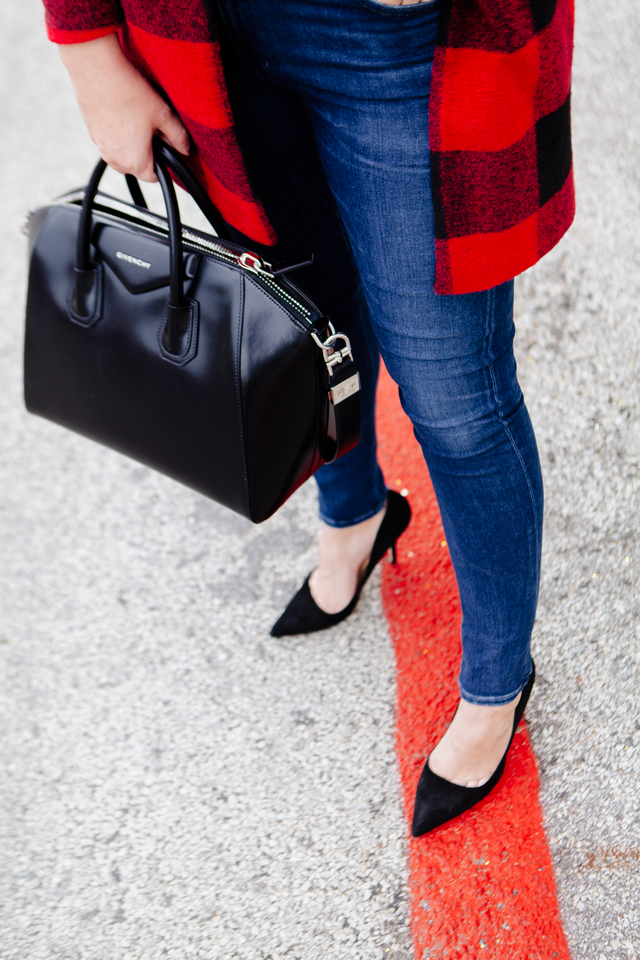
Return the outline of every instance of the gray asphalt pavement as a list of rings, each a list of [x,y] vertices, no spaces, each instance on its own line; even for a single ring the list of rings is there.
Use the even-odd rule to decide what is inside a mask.
[[[294,586],[314,563],[316,490],[308,484],[271,521],[257,528],[164,478],[24,412],[21,397],[21,343],[27,245],[18,228],[27,208],[85,180],[97,155],[84,130],[56,51],[46,40],[38,0],[4,0],[0,10],[0,344],[0,857],[0,960],[281,960],[410,960],[405,827],[401,812],[394,749],[394,662],[374,577],[354,617],[328,635],[280,642],[267,631]],[[640,14],[634,0],[584,0],[579,4],[574,94],[576,168],[579,210],[575,225],[556,250],[518,282],[518,355],[523,384],[539,439],[546,485],[546,525],[542,595],[534,642],[539,679],[528,715],[541,772],[542,798],[564,921],[574,960],[640,960],[640,601],[640,267]]]

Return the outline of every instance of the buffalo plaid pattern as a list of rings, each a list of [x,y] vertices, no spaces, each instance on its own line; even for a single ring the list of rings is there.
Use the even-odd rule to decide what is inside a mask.
[[[444,0],[433,69],[430,121],[431,176],[435,216],[436,267],[435,290],[441,294],[467,293],[489,288],[527,269],[556,244],[573,220],[574,204],[570,131],[570,78],[573,29],[573,0]],[[234,134],[215,27],[205,0],[44,0],[48,34],[55,43],[72,43],[94,39],[118,30],[123,48],[134,64],[167,95],[198,149],[191,163],[227,222],[257,242],[270,245],[277,240],[258,199],[252,193]]]
[[[575,210],[570,129],[570,81],[573,40],[573,0],[447,0],[443,9],[433,69],[430,115],[431,174],[435,216],[437,294],[465,293],[490,288],[524,271],[553,247],[569,227]]]

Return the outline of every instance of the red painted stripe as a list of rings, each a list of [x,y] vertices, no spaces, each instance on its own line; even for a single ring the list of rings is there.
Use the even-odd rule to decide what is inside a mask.
[[[542,820],[535,757],[523,722],[510,751],[505,775],[494,793],[474,809],[428,835],[409,842],[412,928],[417,960],[490,957],[505,960],[570,960],[560,918],[551,860]],[[396,387],[383,370],[378,395],[378,426],[381,462],[391,487],[408,490],[414,519],[399,545],[399,565],[384,564],[382,580],[383,601],[396,651],[398,693],[397,716],[397,746],[406,816],[411,821],[414,793],[423,764],[450,719],[458,699],[457,679],[460,657],[460,612],[457,588],[434,495],[424,462],[410,425],[399,404]]]

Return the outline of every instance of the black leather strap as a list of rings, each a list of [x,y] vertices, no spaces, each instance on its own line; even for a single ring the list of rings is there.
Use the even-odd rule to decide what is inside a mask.
[[[330,463],[354,448],[359,443],[361,428],[361,417],[359,383],[358,373],[352,360],[348,356],[332,368],[328,381],[329,393],[329,419],[323,457],[324,463]]]
[[[174,188],[164,161],[156,152],[154,142],[154,150],[155,170],[163,193],[167,214],[169,233],[170,261],[170,305],[179,309],[185,304],[184,289],[184,257],[182,243],[182,228],[178,204]]]
[[[97,164],[86,188],[76,242],[76,270],[85,271],[92,269],[94,265],[91,260],[90,251],[90,240],[92,223],[91,218],[91,212],[100,181],[106,169],[107,165],[105,161],[101,159]]]
[[[125,174],[125,179],[132,199],[134,204],[144,209],[149,209],[138,181],[132,174]]]

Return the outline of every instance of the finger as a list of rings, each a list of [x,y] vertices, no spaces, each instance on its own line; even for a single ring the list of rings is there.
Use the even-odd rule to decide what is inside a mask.
[[[138,179],[148,183],[154,183],[158,181],[158,179],[153,169],[147,170],[143,173],[134,176]]]
[[[149,142],[146,153],[140,158],[132,171],[127,171],[133,173],[136,178],[148,183],[157,182],[157,177],[155,173],[155,168],[151,143]]]
[[[146,182],[156,182],[157,178],[155,172],[151,147],[148,152],[136,158],[118,156],[114,157],[109,155],[109,151],[105,150],[100,151],[102,157],[107,164],[116,172],[122,175],[130,174],[137,178]]]
[[[185,156],[190,154],[190,141],[188,133],[181,121],[174,113],[168,113],[162,119],[157,129],[161,134],[164,140]]]

